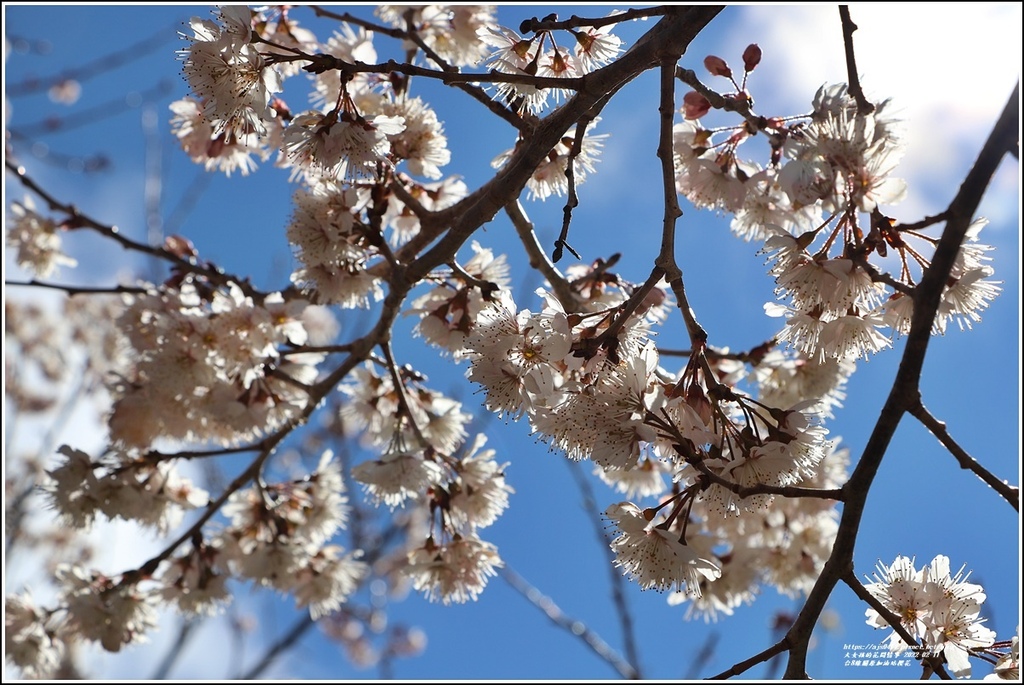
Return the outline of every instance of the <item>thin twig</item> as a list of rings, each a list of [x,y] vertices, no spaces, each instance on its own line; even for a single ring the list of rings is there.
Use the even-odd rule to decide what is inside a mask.
[[[859,81],[859,75],[856,67],[855,54],[853,44],[853,33],[858,28],[851,18],[848,5],[839,5],[839,11],[841,19],[848,78],[848,91],[854,98],[858,106],[858,115],[862,116],[872,113],[876,107],[866,99]]]
[[[619,655],[592,630],[583,623],[566,615],[555,602],[543,594],[514,571],[506,566],[499,570],[499,576],[533,605],[544,613],[557,626],[580,638],[597,656],[609,664],[624,678],[635,679],[639,676],[634,667]]]
[[[377,34],[387,35],[390,37],[403,40],[408,38],[407,32],[400,29],[387,26],[366,20],[346,12],[340,13],[329,10],[317,5],[312,5],[310,8],[316,16],[356,25],[369,30]]]
[[[660,268],[654,267],[652,272],[644,283],[631,294],[627,301],[618,307],[615,318],[604,333],[599,337],[606,341],[615,339],[624,326],[627,320],[634,314],[650,293],[662,279],[664,275]]]
[[[924,425],[957,460],[961,468],[973,472],[984,482],[992,488],[1019,512],[1020,498],[1020,489],[999,479],[985,468],[955,441],[949,433],[944,422],[940,421],[931,414],[919,400],[916,404],[910,406],[907,411]]]
[[[907,224],[901,223],[896,224],[893,229],[899,232],[919,230],[947,220],[947,211],[943,211],[936,215],[927,217],[919,221]]]
[[[919,644],[916,640],[903,625],[900,617],[886,607],[873,595],[867,589],[856,577],[852,568],[840,578],[857,596],[879,614],[894,630],[905,643],[914,650],[915,656],[920,657],[921,653]]]
[[[603,550],[607,559],[613,603],[621,625],[626,659],[633,666],[637,679],[643,679],[633,620],[624,590],[625,577],[614,565],[614,556],[600,518],[594,513],[599,510],[589,479],[578,461],[567,460],[570,471],[580,491],[583,509],[592,525],[600,546]]]
[[[697,460],[688,462],[703,474],[716,484],[732,492],[742,499],[760,494],[777,495],[792,498],[806,498],[831,500],[840,502],[845,500],[843,488],[825,489],[806,488],[797,486],[777,486],[762,484],[744,486],[729,480],[711,471],[703,461]]]
[[[187,541],[191,541],[195,536],[200,535],[203,525],[215,515],[232,494],[239,490],[246,484],[257,477],[267,459],[273,452],[272,448],[267,448],[240,474],[224,489],[220,496],[210,502],[200,517],[183,533],[160,552],[135,569],[124,572],[119,585],[128,585],[133,584],[141,578],[149,577],[155,572],[161,563],[172,555],[177,548]]]
[[[499,290],[499,286],[493,282],[478,278],[470,274],[453,258],[447,265],[452,269],[453,276],[463,281],[466,285],[480,290],[485,299],[490,300],[491,296],[495,291]]]
[[[131,104],[123,95],[108,101],[63,117],[46,117],[29,124],[9,128],[11,135],[27,141],[46,134],[67,132],[87,126],[137,108],[138,105]],[[140,103],[169,95],[173,91],[172,82],[165,80],[138,94]]]
[[[301,355],[313,353],[346,353],[351,351],[351,345],[347,344],[334,344],[330,345],[304,345],[278,351],[281,356],[288,356]]]
[[[202,196],[210,186],[215,176],[200,168],[195,171],[193,178],[164,222],[164,231],[170,235],[175,234],[198,203]]]
[[[239,286],[245,294],[261,301],[266,295],[251,286],[246,280],[233,277],[212,266],[200,264],[193,260],[183,258],[163,247],[155,247],[133,240],[122,235],[117,227],[104,224],[81,212],[73,205],[63,203],[57,200],[30,177],[24,168],[6,160],[5,165],[7,169],[17,175],[21,183],[45,201],[51,210],[61,212],[68,216],[66,223],[69,230],[80,228],[87,228],[115,241],[124,248],[166,260],[184,271],[200,274],[219,286],[233,283]]]
[[[533,225],[525,214],[519,200],[515,199],[504,206],[505,211],[517,232],[529,258],[529,264],[531,268],[540,272],[546,279],[559,302],[568,314],[579,310],[580,304],[579,299],[568,281],[548,258],[536,236]]]
[[[479,226],[488,221],[502,208],[517,197],[539,165],[568,129],[585,114],[642,72],[658,64],[658,55],[665,51],[681,54],[693,39],[721,10],[721,6],[672,6],[666,17],[640,38],[631,50],[615,62],[588,74],[585,79],[587,87],[538,123],[534,134],[515,150],[511,158],[493,178],[458,203],[434,214],[429,225],[422,225],[420,233],[398,251],[399,260],[407,263],[409,253],[414,254],[429,244],[433,246],[410,265],[406,277],[416,281],[438,265],[446,263],[458,249]]]
[[[747,670],[758,664],[766,662],[784,651],[788,648],[787,638],[783,638],[779,642],[751,657],[735,664],[725,671],[711,677],[708,679],[720,680],[724,680],[743,673]]]
[[[182,653],[184,648],[194,629],[199,624],[199,620],[194,618],[185,618],[182,623],[179,629],[175,640],[170,649],[153,673],[151,680],[157,681],[167,679],[170,671],[173,667]]]
[[[934,673],[943,679],[951,679],[942,664],[943,657],[931,654],[910,634],[902,624],[900,617],[888,609],[864,587],[856,577],[852,569],[842,577],[843,582],[863,601],[869,604],[894,630],[909,648],[916,658],[921,660],[924,673]]]
[[[664,5],[650,8],[632,9],[598,18],[583,18],[573,15],[568,19],[560,21],[556,19],[549,19],[539,20],[535,17],[520,23],[520,33],[524,34],[534,32],[560,30],[570,30],[584,26],[596,28],[612,24],[644,18],[666,15],[667,9]]]
[[[202,458],[257,451],[263,449],[261,444],[214,449],[208,450],[183,451],[171,453],[165,453],[155,450],[150,450],[143,455],[143,460],[155,462],[177,459],[183,459]]]
[[[423,205],[416,196],[411,193],[405,186],[406,181],[415,184],[415,181],[404,176],[400,175],[395,178],[393,182],[389,185],[389,189],[395,194],[418,219],[423,220],[428,218],[432,212]]]
[[[563,248],[568,250],[577,260],[581,259],[580,255],[567,243],[567,239],[573,211],[579,204],[576,188],[574,162],[582,150],[582,140],[584,136],[586,127],[582,120],[577,123],[573,143],[567,157],[565,173],[567,184],[567,199],[563,209],[563,220],[559,235],[556,240],[551,262],[558,263],[563,255]]]
[[[56,284],[39,281],[33,278],[28,281],[17,281],[5,280],[4,285],[9,286],[34,287],[59,290],[65,292],[70,296],[85,294],[145,294],[149,290],[141,287],[129,286],[97,287],[84,287]]]
[[[696,680],[705,666],[710,663],[715,653],[720,637],[720,633],[716,631],[711,631],[707,636],[700,648],[696,650],[684,676],[684,680]]]
[[[263,653],[260,660],[247,671],[236,679],[245,681],[253,680],[259,675],[279,656],[293,646],[316,623],[307,612],[297,621],[293,625],[283,636],[267,649]]]
[[[319,53],[311,55],[300,51],[293,55],[274,55],[274,61],[281,63],[300,62],[310,62],[302,70],[316,74],[334,70],[346,74],[366,73],[381,74],[399,73],[408,76],[418,76],[438,80],[448,85],[486,83],[506,83],[526,85],[541,89],[552,88],[578,91],[584,88],[584,77],[544,77],[521,73],[498,72],[492,69],[485,73],[473,73],[451,72],[417,66],[392,60],[376,64],[368,64],[357,60],[349,62],[329,54]]]
[[[37,482],[29,475],[29,485],[25,486],[15,497],[6,496],[4,508],[5,544],[5,554],[9,557],[14,546],[21,538],[23,531],[22,523],[29,509],[25,506],[31,496],[38,493]]]
[[[872,264],[867,259],[863,254],[858,254],[852,258],[857,266],[866,272],[870,277],[872,281],[876,283],[880,282],[886,284],[894,290],[909,296],[913,295],[913,287],[895,279],[889,273],[880,271]]]
[[[37,77],[33,76],[17,83],[7,85],[5,89],[6,96],[13,99],[45,90],[70,80],[82,82],[100,74],[108,72],[122,65],[137,61],[142,55],[156,51],[169,42],[178,38],[177,30],[181,22],[176,22],[159,30],[146,38],[120,50],[101,56],[91,61],[78,65],[51,76]],[[9,35],[9,39],[13,41],[14,37]]]
[[[742,362],[756,366],[760,363],[768,352],[778,344],[777,340],[773,338],[746,351],[738,352],[725,352],[710,346],[706,347],[703,352],[708,359],[713,361],[724,360],[732,360]],[[689,357],[696,353],[693,349],[675,349],[658,347],[659,356],[670,356]]]
[[[399,417],[405,416],[414,436],[419,442],[418,448],[424,448],[430,444],[417,422],[409,402],[406,388],[399,369],[394,359],[389,337],[379,344],[384,356],[387,368],[391,377],[393,386],[398,398],[399,412]],[[401,431],[401,420],[398,425]]]
[[[469,95],[486,106],[494,113],[512,125],[523,134],[528,134],[530,127],[527,121],[514,111],[488,95],[482,88],[474,83],[454,83],[453,86]],[[418,32],[409,26],[406,32],[407,39],[413,42],[432,61],[442,70],[449,73],[458,73],[459,69],[451,65],[428,46]]]

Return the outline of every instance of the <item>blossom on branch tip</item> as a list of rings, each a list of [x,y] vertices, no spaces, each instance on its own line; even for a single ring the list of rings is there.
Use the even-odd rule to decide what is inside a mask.
[[[37,213],[32,198],[26,197],[23,202],[12,202],[10,206],[12,217],[7,233],[6,240],[7,245],[17,249],[16,261],[19,266],[32,272],[39,277],[44,278],[49,276],[61,266],[77,267],[77,260],[61,252],[62,242],[59,232],[63,230],[56,222]]]
[[[486,26],[479,30],[479,39],[494,49],[487,61],[491,68],[499,72],[520,75],[526,77],[535,76],[549,78],[575,78],[583,75],[585,69],[573,53],[557,46],[546,52],[539,52],[545,40],[540,34],[526,40],[513,30],[503,27]],[[497,96],[521,113],[539,115],[547,105],[549,94],[555,102],[569,96],[573,91],[561,88],[539,87],[526,82],[502,82],[495,85]]]
[[[187,615],[210,616],[218,614],[232,597],[227,585],[230,571],[218,540],[208,543],[201,541],[198,546],[193,545],[187,552],[172,558],[159,577],[162,587],[159,595],[165,600],[174,603],[180,612]]]
[[[227,445],[266,430],[271,431],[303,408],[308,395],[302,386],[315,380],[316,364],[323,355],[292,356],[282,360],[277,347],[301,339],[299,314],[309,304],[297,299],[287,305],[275,296],[265,297],[266,307],[258,304],[233,283],[209,293],[205,301],[191,276],[175,287],[165,286],[130,298],[119,322],[134,350],[134,366],[119,386],[109,424],[114,441],[123,447],[145,449],[157,438],[211,440]]]
[[[369,119],[346,111],[333,111],[327,114],[309,111],[295,116],[283,133],[283,148],[286,159],[296,172],[312,173],[314,179],[318,175],[333,181],[352,181],[365,178],[377,178],[380,167],[391,167],[391,146],[388,136],[400,134],[405,128],[405,118],[380,114]]]
[[[255,133],[240,133],[228,130],[217,133],[214,124],[204,113],[203,105],[193,98],[186,97],[171,103],[170,108],[172,112],[171,127],[183,149],[193,161],[204,166],[207,171],[216,170],[224,172],[228,177],[237,169],[244,177],[258,167],[252,156],[265,157],[267,151],[261,138]]]
[[[424,594],[430,602],[439,601],[446,605],[475,600],[484,589],[489,579],[497,574],[496,569],[504,565],[494,545],[470,535],[455,535],[451,541],[441,544],[436,543],[433,538],[428,538],[424,545],[413,549],[408,555],[408,565],[402,572],[411,579],[415,588]]]
[[[311,619],[316,620],[341,607],[355,591],[370,569],[357,558],[362,555],[359,551],[342,555],[343,549],[335,545],[327,545],[311,556],[307,565],[297,570],[293,589],[298,607],[309,607]]]
[[[509,507],[509,495],[514,493],[514,489],[505,482],[505,471],[509,463],[499,464],[494,460],[495,453],[494,449],[482,449],[487,440],[485,434],[478,434],[466,455],[462,457],[454,467],[457,477],[449,488],[450,496],[450,513],[454,526],[473,529],[488,527]]]
[[[660,525],[655,526],[638,506],[630,502],[623,502],[609,506],[604,514],[616,527],[618,534],[610,544],[616,556],[615,565],[644,589],[685,591],[694,596],[700,596],[702,581],[715,581],[721,574],[721,567],[710,559],[703,558],[695,550],[680,539],[678,534],[672,533]]]
[[[573,49],[575,57],[584,73],[588,73],[609,63],[621,52],[622,41],[610,31],[613,25],[608,24],[600,27],[583,27],[579,30],[573,32],[576,42]],[[612,16],[619,11],[612,11]]]
[[[421,316],[415,332],[432,344],[450,352],[457,359],[463,359],[466,354],[464,343],[481,313],[496,296],[495,291],[485,292],[456,273],[452,273],[427,293],[413,300],[410,308],[404,314]],[[462,265],[462,270],[471,277],[494,285],[500,290],[509,286],[509,269],[505,255],[494,255],[491,250],[483,247],[476,241],[471,241],[473,256]]]
[[[224,26],[208,20],[193,18],[190,23],[194,36],[186,37],[192,44],[178,53],[184,61],[183,70],[192,90],[205,104],[204,113],[217,135],[226,132],[234,136],[243,136],[247,134],[266,135],[266,122],[276,116],[270,105],[273,94],[282,91],[280,75],[275,67],[268,65],[251,40],[251,13],[246,6],[229,5],[219,8],[218,15]]]
[[[440,465],[434,461],[426,458],[422,451],[390,450],[378,460],[365,461],[352,469],[352,477],[360,482],[368,496],[378,504],[385,503],[392,509],[403,505],[407,500],[417,498],[426,493],[429,487],[440,484],[443,476],[443,471]]]
[[[62,585],[62,602],[66,608],[69,625],[79,637],[100,643],[105,650],[115,653],[128,644],[147,641],[147,632],[157,626],[156,599],[153,593],[142,589],[136,584],[112,579],[96,572],[89,571],[79,566],[66,564],[58,567],[56,574],[58,580]]]
[[[93,462],[88,454],[64,445],[58,451],[68,459],[65,463],[49,472],[44,488],[63,520],[73,527],[88,529],[98,512],[110,519],[120,518],[156,528],[161,534],[165,534],[181,521],[183,510],[205,506],[209,500],[208,493],[177,475],[171,462],[150,463],[125,457],[117,462]]]

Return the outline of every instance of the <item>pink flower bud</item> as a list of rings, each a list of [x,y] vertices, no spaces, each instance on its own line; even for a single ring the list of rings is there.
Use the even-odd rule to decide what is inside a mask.
[[[166,236],[164,243],[164,249],[177,257],[184,259],[192,259],[197,257],[198,253],[193,243],[188,239],[179,235]]]
[[[750,73],[759,64],[762,54],[761,50],[757,44],[749,44],[742,54],[745,71]]]
[[[732,78],[732,73],[726,62],[722,59],[716,56],[709,55],[704,60],[704,65],[713,76],[723,76],[728,78]]]
[[[695,91],[690,91],[683,97],[683,111],[685,119],[698,119],[706,114],[711,109],[711,103],[702,95]]]

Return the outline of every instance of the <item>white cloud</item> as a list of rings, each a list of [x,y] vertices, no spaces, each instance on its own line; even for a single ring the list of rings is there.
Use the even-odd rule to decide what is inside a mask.
[[[927,5],[904,3],[851,4],[851,17],[859,28],[853,35],[857,66],[867,96],[877,101],[892,96],[895,109],[906,122],[907,153],[898,174],[907,180],[912,193],[898,208],[898,217],[910,220],[945,208],[975,157],[1019,77],[1021,60],[1021,7],[1019,3],[986,4],[932,3]],[[808,110],[810,96],[821,84],[847,81],[839,13],[835,6],[804,5],[787,7],[754,5],[734,8],[738,19],[722,45],[720,56],[735,63],[746,44],[758,43],[765,56],[750,81],[760,114],[796,113]]]

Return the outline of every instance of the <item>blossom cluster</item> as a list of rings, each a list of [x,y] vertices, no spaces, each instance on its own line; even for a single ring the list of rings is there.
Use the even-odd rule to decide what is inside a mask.
[[[560,197],[568,193],[569,185],[569,165],[572,165],[573,183],[582,184],[586,179],[588,173],[593,173],[607,134],[592,135],[591,131],[600,119],[596,119],[585,128],[578,152],[573,153],[575,142],[578,133],[576,127],[571,128],[548,154],[540,165],[535,169],[527,183],[528,199],[547,200],[551,196]],[[492,168],[501,169],[516,151],[514,147],[498,155],[492,162]]]
[[[800,486],[827,489],[842,486],[847,454],[828,439],[819,418],[839,402],[846,375],[837,365],[810,365],[780,353],[766,354],[748,373],[744,364],[720,358],[714,370],[701,368],[696,354],[679,374],[661,368],[650,329],[663,318],[669,297],[663,283],[632,299],[636,289],[603,270],[600,288],[593,272],[583,271],[575,281],[578,311],[567,312],[553,295],[541,290],[545,307],[539,312],[518,309],[507,289],[499,288],[473,318],[460,308],[464,333],[435,340],[469,363],[466,376],[483,387],[486,407],[507,417],[528,419],[534,433],[573,460],[591,459],[607,482],[635,496],[665,496],[661,506],[645,510],[628,501],[613,506],[605,513],[618,532],[613,544],[619,566],[644,588],[671,589],[700,603],[694,610],[712,618],[753,597],[758,583],[769,582],[788,592],[808,589],[827,557],[837,527],[835,509],[814,499],[786,499],[770,507],[773,497],[768,491],[740,498],[735,488]],[[746,382],[790,403],[783,407],[768,405],[739,390],[739,382]],[[420,308],[421,327],[442,309]],[[665,476],[672,477],[674,495],[666,495]],[[724,568],[730,572],[730,582],[718,584]],[[663,507],[668,515],[655,518]]]
[[[118,321],[134,351],[134,366],[122,383],[108,423],[113,441],[127,449],[146,450],[159,438],[228,444],[270,433],[301,412],[307,403],[307,387],[317,379],[317,364],[324,356],[316,353],[287,354],[286,345],[303,345],[309,337],[303,318],[309,303],[300,299],[285,300],[280,293],[269,294],[258,303],[235,283],[214,290],[188,276],[176,289],[167,287],[128,297],[128,305]]]
[[[421,213],[448,207],[466,194],[465,185],[456,177],[439,180],[451,157],[440,120],[424,99],[410,94],[404,80],[377,77],[360,70],[313,69],[313,109],[293,112],[280,95],[285,80],[298,73],[293,53],[321,54],[349,64],[372,64],[378,60],[372,32],[345,24],[323,43],[282,9],[252,11],[240,5],[217,10],[217,21],[194,18],[190,47],[181,51],[185,73],[194,94],[172,103],[172,127],[186,153],[209,170],[247,174],[276,153],[276,164],[306,183],[294,195],[295,211],[287,233],[300,265],[292,277],[317,302],[364,308],[382,297],[378,264],[389,257],[378,236],[391,228],[390,245],[400,245],[417,235]],[[540,31],[527,40],[495,23],[493,6],[384,6],[376,10],[383,20],[403,30],[415,30],[431,61],[468,67],[485,60],[500,72],[559,77],[578,76],[608,63],[619,52],[620,41],[610,31],[611,25],[571,31],[574,48],[557,47],[553,31]],[[569,130],[527,181],[531,196],[542,199],[567,193],[569,164],[576,184],[583,183],[595,166],[605,136],[590,134],[595,122],[589,123],[578,150],[574,150],[576,133]],[[524,83],[501,83],[497,94],[521,102],[535,114],[563,89],[534,88]],[[499,169],[513,156],[514,149],[497,156],[492,164]],[[405,192],[393,192],[386,183],[394,177]],[[419,44],[409,42],[409,52],[418,54]]]
[[[906,196],[906,182],[893,175],[904,152],[900,123],[888,99],[865,110],[843,84],[820,87],[813,100],[811,114],[800,117],[766,117],[759,123],[771,139],[770,161],[766,166],[738,157],[739,146],[758,132],[750,120],[733,127],[705,128],[700,121],[710,111],[710,102],[694,90],[684,98],[684,120],[673,128],[677,190],[695,205],[732,214],[731,229],[747,241],[762,241],[779,298],[787,302],[765,304],[767,314],[786,319],[778,338],[814,362],[853,362],[890,346],[893,335],[908,333],[913,307],[914,271],[929,266],[924,248],[934,246],[938,241],[915,227],[904,228],[881,210]],[[950,320],[968,328],[1001,290],[985,255],[991,248],[976,242],[986,219],[975,220],[943,296],[933,331],[943,333]],[[724,60],[711,56],[704,61],[711,75],[728,77],[737,90],[726,97],[737,104],[750,106],[753,101],[746,88],[747,78],[760,61],[760,50],[752,60],[751,47],[744,54],[745,72],[742,84],[736,84]],[[900,257],[900,275],[886,280],[882,275],[890,248]]]
[[[230,496],[222,512],[228,523],[192,535],[189,544],[175,556],[146,570],[111,577],[77,564],[62,564],[55,575],[61,590],[54,608],[40,609],[26,592],[6,599],[6,650],[9,657],[28,676],[49,677],[55,673],[68,644],[82,640],[96,642],[109,651],[119,651],[123,646],[142,641],[155,626],[158,606],[166,602],[186,615],[211,615],[231,600],[227,579],[243,578],[290,595],[316,619],[340,607],[357,588],[369,571],[357,552],[349,553],[331,541],[347,522],[348,507],[340,461],[328,449],[313,473],[298,480],[239,490]],[[68,462],[50,472],[49,497],[69,527],[86,528],[98,513],[160,527],[164,531],[178,524],[183,508],[206,506],[207,494],[173,472],[171,462],[141,462],[117,467],[106,463],[106,474],[96,474],[104,465],[91,459],[87,453],[64,446],[61,450]]]
[[[480,538],[478,531],[493,524],[507,508],[513,489],[505,480],[505,464],[497,463],[494,450],[484,449],[486,436],[479,434],[467,445],[467,429],[472,416],[460,410],[462,405],[426,387],[416,373],[402,369],[392,374],[378,374],[371,363],[357,370],[341,390],[348,398],[341,411],[348,430],[359,431],[365,443],[383,452],[379,458],[364,461],[352,468],[352,477],[361,484],[370,501],[394,508],[407,506],[428,511],[429,523],[425,541],[410,540],[406,566],[399,571],[432,601],[461,603],[476,598],[502,563],[496,547]]]
[[[16,259],[18,266],[28,270],[37,276],[45,278],[55,272],[61,266],[73,267],[77,265],[76,260],[61,251],[62,241],[60,234],[63,228],[51,219],[38,213],[31,197],[26,197],[23,202],[12,202],[10,207],[12,215],[6,238],[6,244],[17,250]]]
[[[611,25],[571,31],[574,40],[572,48],[558,46],[554,31],[541,30],[526,38],[512,29],[492,24],[482,27],[478,32],[478,39],[493,49],[487,61],[492,69],[502,73],[558,79],[578,78],[610,62],[621,51],[621,40],[610,31]],[[571,93],[570,89],[538,87],[526,81],[501,83],[497,87],[497,95],[518,111],[536,115],[545,109],[551,101],[556,103]]]
[[[189,47],[180,51],[184,74],[193,92],[198,97],[203,121],[209,124],[210,132],[229,144],[247,139],[265,137],[268,132],[268,123],[277,115],[271,106],[272,95],[281,91],[280,73],[270,65],[252,42],[251,14],[247,6],[226,5],[217,9],[218,22],[194,17],[190,23],[192,34]]]
[[[193,548],[190,553],[176,559],[169,572],[168,585],[176,588],[179,604],[195,612],[208,603],[225,599],[227,593],[223,585],[224,579],[235,575],[295,596],[298,606],[308,606],[314,620],[336,609],[357,589],[369,569],[358,559],[362,551],[346,552],[341,546],[330,543],[336,532],[345,527],[349,511],[340,461],[327,449],[313,474],[294,481],[236,491],[229,499],[223,512],[231,523],[208,542]],[[218,583],[209,582],[211,572],[220,578]]]
[[[983,625],[985,619],[979,615],[986,596],[981,585],[967,582],[963,567],[953,574],[948,557],[938,554],[928,566],[917,569],[912,558],[898,556],[891,565],[879,564],[873,581],[865,587],[884,607],[898,618],[903,628],[917,641],[924,654],[942,655],[956,677],[969,677],[971,672],[970,656],[972,652],[991,646],[995,639],[995,633]],[[891,627],[886,618],[873,608],[867,610],[867,623],[877,628]],[[891,651],[898,653],[910,647],[895,630],[887,640]]]

